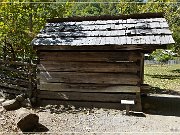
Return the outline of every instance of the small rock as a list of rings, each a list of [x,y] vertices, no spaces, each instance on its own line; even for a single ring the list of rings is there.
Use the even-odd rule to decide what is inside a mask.
[[[4,110],[3,106],[0,106],[0,112],[3,112]]]
[[[16,100],[20,102],[23,102],[25,99],[23,95],[18,95],[17,97],[16,95]]]
[[[2,103],[2,106],[7,110],[15,110],[20,108],[20,105],[18,101],[14,99],[10,100],[7,100]]]
[[[28,98],[26,99],[25,100],[21,102],[21,106],[24,107],[30,107],[31,108],[32,107],[31,104],[30,100]]]
[[[5,98],[1,97],[0,98],[0,104],[5,101]]]
[[[5,96],[3,92],[0,92],[0,98],[3,97],[1,98],[5,98]]]
[[[46,104],[45,109],[49,109],[53,106],[50,105],[47,105]]]

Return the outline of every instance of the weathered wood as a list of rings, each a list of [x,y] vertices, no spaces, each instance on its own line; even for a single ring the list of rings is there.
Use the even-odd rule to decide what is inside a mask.
[[[6,78],[2,76],[0,76],[1,77],[0,82],[0,83],[4,83],[8,84],[17,85],[18,83],[18,85],[23,87],[27,87],[29,83],[30,83],[32,82],[28,82],[28,81],[24,79],[15,78],[11,77],[13,78]]]
[[[39,70],[42,72],[47,71],[56,71],[73,72],[73,71],[80,72],[121,72],[138,73],[136,72],[140,70],[140,67],[134,62],[117,62],[112,63],[108,62],[109,63],[103,62],[70,62],[52,61],[40,61],[40,64],[38,66]]]
[[[60,45],[54,45],[50,47],[45,45],[43,45],[33,46],[36,51],[37,49],[38,53],[41,51],[64,51],[62,50],[71,51],[86,51],[84,50],[92,51],[96,51],[98,50],[105,51],[109,50],[107,51],[132,51],[132,50],[136,51],[140,50],[139,51],[143,50],[144,51],[149,51],[148,49],[152,50],[151,49],[152,46],[153,49],[160,48],[167,48],[163,45],[153,45],[147,44],[145,45],[145,40],[143,39],[141,39],[141,41],[144,45],[145,46],[134,45],[120,45],[122,46],[116,45],[105,45],[101,46],[100,44],[100,46],[96,45],[88,45],[76,46]],[[121,41],[120,39],[120,44],[124,44],[126,43],[121,43]],[[124,42],[123,39],[122,42]]]
[[[117,25],[122,24],[126,24],[126,23],[130,24],[134,24],[138,23],[143,22],[147,23],[152,22],[152,19],[129,19],[125,20],[124,18],[124,20],[119,18],[120,19],[110,20],[107,21],[107,19],[105,20],[98,20],[94,21],[96,20],[84,21],[79,21],[81,22],[75,21],[74,22],[71,20],[68,21],[70,22],[60,22],[63,20],[59,20],[59,22],[57,22],[51,23],[51,22],[46,24],[45,26],[51,27],[53,26],[57,27],[63,25],[98,25],[105,24],[103,25],[108,24],[115,24]],[[166,21],[165,18],[153,18],[153,22],[164,22]]]
[[[148,84],[142,84],[140,87],[141,94],[142,93],[146,93],[144,94],[149,93],[151,86]]]
[[[9,61],[5,60],[7,61],[0,59],[0,64],[9,64],[21,66],[26,66],[30,65],[30,63],[26,62],[14,61]],[[36,64],[31,64],[33,67],[36,67]]]
[[[14,95],[18,95],[23,93],[24,92],[19,90],[13,89],[11,89],[7,87],[5,88],[6,87],[1,87],[0,85],[0,90],[4,93],[13,94]]]
[[[108,93],[89,93],[73,92],[61,92],[47,91],[43,91],[41,90],[38,96],[39,98],[48,99],[66,100],[75,101],[91,101],[108,102],[118,102],[120,103],[122,99],[128,99],[126,100],[130,99],[132,100],[136,98],[136,95],[134,94],[130,94],[114,93],[116,94]]]
[[[139,75],[132,74],[114,73],[85,73],[67,72],[41,72],[41,81],[49,82],[70,83],[86,83],[103,84],[124,84],[137,85],[140,80],[141,79],[137,76]]]
[[[144,55],[145,54],[141,53],[142,56],[140,62],[140,76],[141,82],[139,83],[143,84],[144,82]]]
[[[145,20],[143,19],[156,18],[163,18],[163,13],[142,13],[140,14],[136,13],[138,14],[134,14],[124,15],[122,14],[118,15],[114,16],[116,15],[111,16],[113,15],[109,15],[93,16],[86,16],[80,17],[78,16],[66,18],[58,18],[48,19],[47,22],[55,23],[62,22],[72,22],[70,21],[74,22],[73,21],[79,22],[84,21],[90,21],[105,20],[112,20],[123,19],[123,20],[131,18],[132,19],[141,19]]]
[[[28,74],[28,72],[23,70],[21,70],[14,68],[9,67],[1,65],[0,64],[0,69],[8,71],[15,72],[22,75],[27,76]]]
[[[141,99],[141,94],[142,93],[138,92],[136,94],[136,109],[138,112],[142,112],[142,108]]]
[[[61,51],[58,51],[54,52],[40,52],[39,56],[41,61],[48,61],[52,60],[61,61],[72,61],[70,62],[77,61],[77,62],[80,61],[86,62],[89,61],[93,62],[92,61],[100,62],[98,61],[111,62],[132,61],[136,61],[140,59],[141,58],[140,53],[135,51],[117,52],[84,52],[70,52],[72,51],[66,52]]]
[[[49,83],[41,82],[41,84],[37,87],[41,90],[46,91],[57,91],[61,92],[63,91],[72,92],[70,91],[79,92],[89,92],[87,93],[95,92],[99,93],[106,92],[116,92],[127,93],[131,93],[140,92],[140,87],[136,86],[128,86],[118,85],[114,85],[100,84],[102,85],[94,84],[73,84],[57,83]]]
[[[0,86],[3,87],[7,88],[14,89],[22,91],[27,91],[28,89],[29,88],[20,87],[22,86],[15,85],[4,83],[0,83]]]

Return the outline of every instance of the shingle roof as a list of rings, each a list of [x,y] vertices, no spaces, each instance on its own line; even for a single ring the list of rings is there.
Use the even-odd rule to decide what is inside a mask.
[[[54,19],[48,20],[48,22],[45,26],[31,43],[33,45],[60,45],[79,46],[90,45],[88,46],[111,45],[151,45],[165,45],[174,43],[171,32],[167,23],[164,17],[160,14],[137,14],[131,15],[109,16],[83,17],[64,18]]]

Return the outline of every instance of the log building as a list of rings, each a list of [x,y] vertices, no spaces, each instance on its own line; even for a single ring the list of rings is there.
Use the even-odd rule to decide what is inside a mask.
[[[102,16],[77,17],[65,18],[56,18],[47,20],[47,24],[45,26],[31,43],[37,51],[37,53],[39,60],[38,66],[40,70],[40,81],[38,98],[42,101],[53,101],[59,103],[75,104],[80,106],[85,105],[104,107],[114,104],[121,108],[121,100],[125,99],[128,100],[135,100],[135,105],[131,108],[140,112],[142,110],[141,103],[141,86],[143,85],[144,67],[144,53],[150,53],[157,49],[166,48],[168,44],[173,44],[174,42],[172,35],[167,22],[161,13],[145,13],[143,14],[136,14],[126,15],[110,16],[106,15]]]

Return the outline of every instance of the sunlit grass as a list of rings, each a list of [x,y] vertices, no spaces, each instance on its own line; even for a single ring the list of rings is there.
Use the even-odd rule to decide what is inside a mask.
[[[150,65],[145,65],[144,72],[144,83],[151,85],[153,87],[157,87],[161,89],[171,90],[180,91],[180,64],[175,64],[177,65]]]

